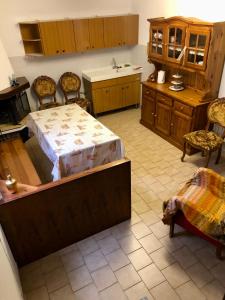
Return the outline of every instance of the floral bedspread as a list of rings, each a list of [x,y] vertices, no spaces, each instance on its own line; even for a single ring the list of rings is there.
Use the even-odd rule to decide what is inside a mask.
[[[52,171],[53,179],[56,180],[66,176],[104,164],[120,159],[124,157],[124,147],[121,139],[76,104],[71,104],[35,112],[29,114],[27,125],[30,131],[35,134],[41,147],[47,156],[52,162],[54,166]]]
[[[210,169],[203,168],[199,168],[193,178],[188,182],[186,184],[178,194],[166,202],[164,204],[164,211],[163,222],[166,224],[170,224],[172,216],[175,215],[178,209],[182,210],[183,214],[189,222],[205,234],[216,238],[225,243],[225,178]]]

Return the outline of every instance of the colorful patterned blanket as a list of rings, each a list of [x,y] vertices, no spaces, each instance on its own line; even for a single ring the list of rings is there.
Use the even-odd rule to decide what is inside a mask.
[[[163,222],[166,224],[170,224],[172,218],[180,208],[188,221],[205,234],[218,239],[225,244],[225,178],[210,169],[203,168],[199,168],[192,179],[188,181],[178,194],[164,203],[164,211]]]

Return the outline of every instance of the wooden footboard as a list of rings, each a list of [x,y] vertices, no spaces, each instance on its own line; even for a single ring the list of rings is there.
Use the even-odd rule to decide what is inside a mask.
[[[130,218],[131,214],[131,193],[130,160],[124,159],[94,168],[90,170],[50,183],[40,186],[37,191],[18,197],[13,200],[0,203],[0,221],[15,259],[20,267],[24,265],[58,250],[107,228]]]

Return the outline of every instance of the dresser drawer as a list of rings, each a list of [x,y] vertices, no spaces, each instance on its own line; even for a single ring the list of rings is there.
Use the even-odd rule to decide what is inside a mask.
[[[177,101],[175,101],[174,104],[174,109],[185,114],[189,116],[192,116],[193,111],[193,107],[189,106]]]
[[[173,102],[172,104],[172,99],[168,97],[163,94],[159,93],[157,93],[156,97],[157,101],[158,101],[165,104],[169,106],[172,106]]]
[[[144,98],[144,96],[147,97],[155,98],[156,93],[157,92],[153,90],[144,86],[143,85],[142,94]]]

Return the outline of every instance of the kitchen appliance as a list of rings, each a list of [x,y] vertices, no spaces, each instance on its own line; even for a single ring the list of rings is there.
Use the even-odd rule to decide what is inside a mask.
[[[158,71],[157,82],[157,83],[161,84],[165,83],[165,71],[162,70]]]

